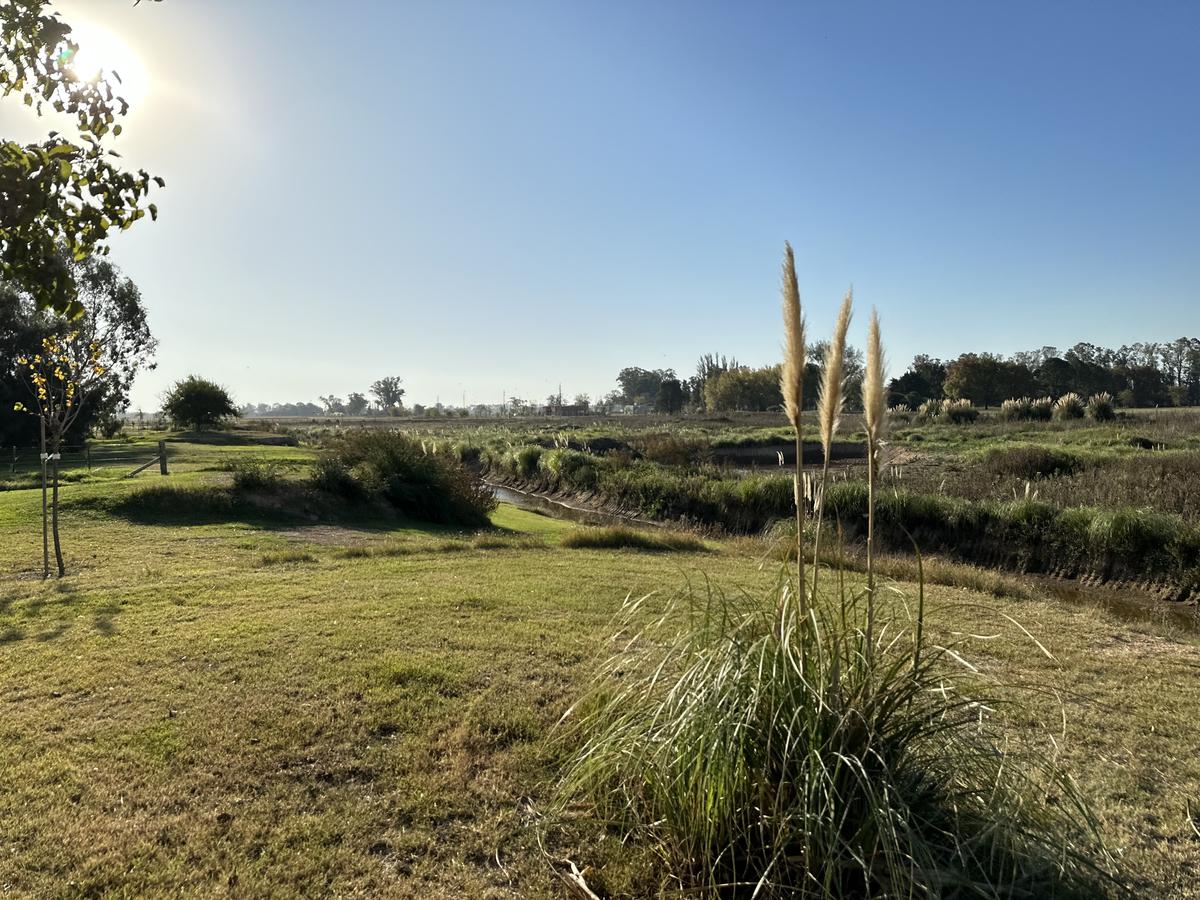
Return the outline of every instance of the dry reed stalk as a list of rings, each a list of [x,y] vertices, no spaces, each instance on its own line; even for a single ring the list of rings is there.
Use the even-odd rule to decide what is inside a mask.
[[[867,588],[868,598],[866,636],[866,650],[869,655],[873,655],[873,641],[875,602],[874,566],[875,544],[875,534],[874,525],[880,449],[885,429],[887,412],[884,378],[885,361],[880,338],[879,322],[877,313],[873,308],[869,325],[866,367],[863,389],[864,418],[866,428],[868,464],[868,523],[867,546]]]
[[[852,318],[853,288],[844,297],[835,326],[831,342],[826,352],[819,388],[818,406],[820,434],[823,451],[823,461],[819,490],[815,493],[817,526],[814,541],[813,594],[815,598],[819,576],[819,560],[824,494],[828,479],[832,442],[839,426],[844,400],[844,358],[847,332]]]
[[[803,548],[805,511],[802,484],[802,435],[803,385],[805,369],[805,323],[801,307],[793,250],[790,244],[785,242],[785,251],[782,269],[781,286],[784,326],[784,360],[781,368],[780,383],[786,413],[795,433],[796,454],[794,484],[794,497],[796,511],[798,576],[797,574],[797,593],[801,618],[806,615],[806,585]]]

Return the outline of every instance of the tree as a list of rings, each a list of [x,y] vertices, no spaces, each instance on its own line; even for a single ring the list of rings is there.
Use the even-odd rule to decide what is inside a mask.
[[[0,97],[16,95],[40,116],[46,106],[73,119],[74,141],[53,130],[43,142],[24,145],[0,139],[0,277],[32,296],[36,304],[74,318],[82,314],[70,263],[107,253],[110,233],[126,229],[147,214],[157,217],[156,204],[146,203],[152,183],[161,188],[165,182],[142,171],[127,172],[118,167],[110,142],[122,133],[118,120],[128,112],[128,104],[104,77],[85,80],[72,70],[72,62],[80,47],[71,38],[71,28],[54,13],[47,12],[48,0],[8,0],[0,5]]]
[[[667,378],[660,382],[655,404],[655,411],[672,414],[677,413],[682,409],[684,401],[684,393],[682,383],[676,378]]]
[[[589,394],[585,393],[577,393],[573,399],[573,405],[581,408],[586,411],[591,406],[591,399]]]
[[[362,416],[366,411],[370,403],[365,396],[358,392],[351,392],[345,405],[345,412],[351,416]]]
[[[224,420],[238,416],[239,412],[227,391],[218,384],[195,375],[191,375],[172,385],[164,395],[162,409],[172,422],[182,427],[196,431],[219,426]]]
[[[706,383],[704,393],[706,406],[709,411],[764,411],[779,408],[783,402],[779,384],[779,366],[758,369],[740,368],[716,375]]]
[[[137,286],[106,260],[91,259],[71,265],[71,277],[78,286],[77,297],[83,311],[82,317],[72,322],[57,314],[38,310],[33,297],[10,284],[0,284],[0,408],[11,409],[14,403],[27,399],[26,371],[13,363],[20,356],[32,357],[40,353],[43,339],[53,336],[63,339],[72,331],[78,331],[89,341],[97,341],[103,349],[105,375],[98,377],[81,399],[75,416],[62,437],[66,442],[96,426],[109,430],[127,408],[133,379],[140,370],[154,368],[153,355],[156,347]],[[35,443],[39,432],[35,418],[7,416],[0,419],[0,443]]]
[[[345,413],[345,405],[341,398],[331,394],[318,397],[324,407],[324,411],[329,415]]]
[[[375,381],[370,387],[370,393],[375,396],[381,408],[385,414],[395,414],[396,409],[401,406],[405,390],[401,387],[402,379],[395,376],[388,376]]]
[[[658,370],[648,370],[637,367],[628,367],[623,369],[618,373],[617,380],[621,390],[622,397],[627,404],[649,404],[655,402],[661,382],[665,379],[677,377],[672,369]]]
[[[102,411],[127,407],[128,391],[138,370],[148,363],[154,349],[137,288],[106,261],[89,260],[67,264],[66,271],[75,286],[78,314],[72,323],[56,313],[39,313],[31,296],[24,299],[10,286],[5,293],[6,307],[14,318],[24,315],[27,324],[21,333],[26,337],[38,336],[38,344],[15,356],[16,365],[28,381],[32,403],[14,402],[13,411],[31,413],[38,420],[43,452],[43,501],[44,577],[49,575],[48,549],[46,545],[46,462],[52,478],[51,527],[58,576],[66,574],[59,531],[59,465],[65,437],[88,410],[93,417]]]

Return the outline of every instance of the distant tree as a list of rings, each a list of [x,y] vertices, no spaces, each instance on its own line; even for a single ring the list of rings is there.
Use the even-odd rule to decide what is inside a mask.
[[[756,369],[744,367],[718,374],[705,384],[705,397],[706,407],[710,412],[725,411],[763,411],[779,408],[783,402],[779,384],[779,366]]]
[[[424,416],[426,412],[426,408],[421,404],[413,404],[412,408],[412,412],[413,416],[419,418]]]
[[[920,354],[914,357],[910,370],[920,375],[930,386],[931,398],[940,399],[945,395],[944,385],[948,370],[948,364],[944,361],[925,354]]]
[[[590,406],[592,401],[588,393],[577,393],[573,399],[573,405],[581,407],[586,411]]]
[[[676,377],[674,370],[669,369],[657,370],[648,370],[638,367],[627,367],[618,373],[617,379],[624,402],[631,404],[652,404],[656,399],[661,382],[665,379]]]
[[[1131,365],[1118,368],[1117,372],[1124,379],[1127,386],[1118,394],[1118,401],[1123,407],[1155,407],[1169,404],[1171,400],[1167,380],[1159,369],[1150,365]]]
[[[322,403],[327,414],[345,413],[345,405],[342,399],[334,395],[330,395],[322,396],[318,398]]]
[[[688,393],[694,405],[700,407],[705,405],[704,387],[710,379],[733,369],[742,368],[735,357],[726,357],[720,354],[703,354],[697,362],[696,374],[688,380]]]
[[[345,405],[345,411],[352,416],[362,416],[366,411],[370,403],[365,396],[358,392],[351,392]]]
[[[109,233],[127,228],[147,214],[157,217],[154,203],[143,205],[153,183],[163,187],[162,180],[143,171],[127,172],[119,168],[111,140],[121,133],[120,119],[129,107],[105,79],[85,80],[72,71],[72,61],[79,47],[72,39],[70,26],[47,8],[49,0],[8,0],[0,6],[0,97],[15,94],[40,116],[45,106],[68,117],[74,140],[56,130],[45,141],[23,145],[15,141],[0,141],[0,196],[4,202],[0,220],[0,277],[26,292],[40,308],[49,307],[73,319],[82,314],[70,262],[106,254]]]
[[[979,406],[987,407],[997,405],[1010,397],[1026,395],[1034,389],[1035,383],[1031,372],[1023,365],[1011,362],[989,353],[978,354],[968,353],[948,364],[943,390],[947,396],[956,399],[967,399]]]
[[[665,378],[660,383],[655,403],[655,411],[671,414],[678,413],[683,407],[685,397],[682,383],[676,378]]]
[[[370,393],[375,396],[381,409],[387,414],[394,414],[401,405],[405,391],[401,386],[403,380],[395,376],[388,376],[375,381],[370,387]]]
[[[185,379],[175,382],[163,396],[162,410],[176,425],[192,430],[201,430],[219,426],[224,420],[239,416],[239,411],[226,390],[216,383],[195,375],[190,375]]]

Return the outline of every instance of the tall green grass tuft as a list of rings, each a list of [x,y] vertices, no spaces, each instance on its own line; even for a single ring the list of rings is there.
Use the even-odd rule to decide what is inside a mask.
[[[805,622],[776,612],[798,607],[760,596],[682,595],[647,626],[647,598],[626,604],[615,651],[603,667],[598,687],[568,714],[566,737],[575,748],[561,783],[561,804],[586,804],[606,823],[656,848],[674,881],[702,896],[815,897],[916,896],[1044,897],[1085,893],[1082,887],[1105,878],[1095,860],[1105,860],[1092,815],[1069,777],[1053,765],[1045,747],[1008,747],[984,712],[994,701],[970,692],[960,647],[933,645],[917,635],[921,622],[907,618],[898,603],[879,610],[875,645],[868,647],[862,594],[823,595],[810,601]],[[789,593],[794,582],[787,578],[776,590]]]

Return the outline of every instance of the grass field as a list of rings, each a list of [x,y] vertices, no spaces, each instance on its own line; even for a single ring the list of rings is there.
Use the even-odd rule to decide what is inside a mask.
[[[703,552],[568,548],[562,539],[583,527],[500,506],[491,529],[471,534],[395,521],[313,523],[267,518],[159,523],[112,515],[105,503],[153,484],[187,488],[228,482],[225,465],[243,446],[181,445],[178,475],[82,481],[64,488],[64,542],[70,575],[61,581],[40,581],[39,494],[30,490],[0,491],[0,650],[5,700],[0,747],[0,889],[16,896],[234,896],[565,897],[554,868],[560,858],[576,860],[595,889],[611,896],[656,896],[660,885],[652,860],[584,820],[545,821],[558,758],[553,725],[587,685],[623,598],[709,579],[730,590],[769,582],[775,571],[760,540],[707,540]],[[1004,600],[951,587],[930,587],[931,629],[946,637],[967,634],[976,665],[1022,678],[1038,689],[1001,711],[1016,741],[1037,721],[1053,724],[1059,749],[1101,814],[1103,829],[1145,896],[1200,897],[1200,641],[1165,626],[1114,620],[1095,607],[1044,600]],[[254,450],[299,462],[309,451],[287,447]],[[1049,660],[1005,615],[1018,620],[1055,658]]]

